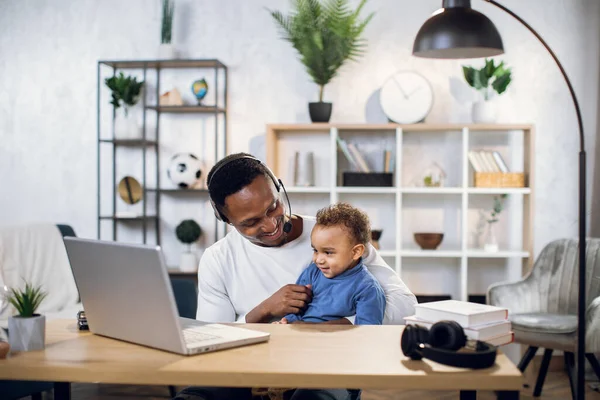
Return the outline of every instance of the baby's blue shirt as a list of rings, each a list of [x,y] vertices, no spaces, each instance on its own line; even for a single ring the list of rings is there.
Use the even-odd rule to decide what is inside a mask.
[[[297,281],[299,285],[312,285],[313,298],[305,311],[298,314],[291,314],[284,316],[290,322],[300,320],[308,322],[321,322],[338,319],[355,315],[355,324],[370,325],[382,325],[386,303],[384,291],[376,279],[361,262],[356,266],[333,278],[328,278],[323,275],[314,262],[303,271]]]

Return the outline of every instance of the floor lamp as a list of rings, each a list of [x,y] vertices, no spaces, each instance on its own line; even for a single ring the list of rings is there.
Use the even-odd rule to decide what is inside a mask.
[[[442,8],[432,15],[423,25],[416,36],[413,47],[413,55],[418,57],[442,59],[454,59],[488,57],[498,55],[504,52],[502,40],[494,24],[484,15],[472,9],[470,0],[443,0]],[[577,357],[576,368],[576,399],[584,399],[585,336],[585,284],[586,262],[585,258],[586,232],[585,216],[586,196],[586,158],[583,125],[580,108],[572,85],[562,65],[554,53],[538,33],[520,17],[502,5],[493,0],[483,0],[505,11],[526,27],[542,44],[553,58],[566,82],[574,104],[578,120],[580,141],[579,164],[579,278],[578,311]]]

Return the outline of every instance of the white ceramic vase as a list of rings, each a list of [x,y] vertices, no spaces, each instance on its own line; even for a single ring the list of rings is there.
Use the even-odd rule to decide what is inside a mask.
[[[181,271],[188,272],[193,272],[197,271],[198,267],[198,260],[194,252],[185,252],[181,254],[180,263],[179,267]]]
[[[9,344],[12,352],[23,351],[30,351],[41,350],[45,348],[45,315],[35,315],[31,317],[10,316],[8,320],[9,338]]]
[[[478,101],[473,103],[472,110],[472,119],[474,123],[492,123],[496,121],[496,109],[494,104],[489,101]]]
[[[159,45],[158,52],[158,59],[163,60],[177,59],[177,52],[175,48],[172,43],[163,43]]]
[[[141,126],[138,122],[135,108],[131,107],[126,111],[125,107],[121,106],[116,110],[114,131],[115,139],[142,139],[143,135]]]
[[[495,229],[495,223],[491,222],[493,223],[488,222],[487,230],[484,245],[484,251],[494,253],[494,252],[498,252],[499,248],[496,236]]]

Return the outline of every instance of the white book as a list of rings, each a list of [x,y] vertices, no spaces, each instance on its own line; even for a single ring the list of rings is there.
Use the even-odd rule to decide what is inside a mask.
[[[511,332],[494,337],[486,339],[487,340],[481,340],[483,341],[494,346],[500,346],[509,344],[513,342],[514,340],[514,334],[511,330]]]
[[[482,156],[480,151],[473,151],[473,156],[477,161],[480,167],[480,171],[478,172],[491,172],[487,163],[483,156]]]
[[[415,317],[423,320],[435,322],[442,320],[452,320],[457,322],[463,327],[470,327],[483,324],[507,320],[509,311],[505,308],[476,303],[453,300],[445,300],[443,301],[431,302],[415,305]]]
[[[469,151],[468,154],[468,158],[474,171],[477,172],[483,172],[482,167],[479,162],[474,151]]]
[[[509,321],[505,320],[499,322],[495,322],[488,324],[479,325],[463,328],[464,332],[468,339],[485,341],[490,338],[494,338],[498,336],[505,335],[511,332],[512,325]],[[414,316],[404,317],[407,325],[420,325],[428,329],[430,329],[434,322],[422,320]]]
[[[501,172],[501,171],[494,158],[491,152],[489,151],[486,151],[482,152],[484,157],[485,157],[487,162],[491,169],[491,172]]]
[[[498,151],[494,151],[492,154],[501,172],[505,173],[509,172],[508,168],[505,163],[502,157]]]
[[[357,163],[360,167],[361,172],[369,173],[370,171],[368,165],[356,147],[353,143],[348,143],[347,146],[354,159],[355,159]]]
[[[336,137],[338,145],[351,166],[353,168],[357,171],[360,171],[360,169],[355,159],[354,159],[350,153],[348,148],[346,142],[338,137]]]

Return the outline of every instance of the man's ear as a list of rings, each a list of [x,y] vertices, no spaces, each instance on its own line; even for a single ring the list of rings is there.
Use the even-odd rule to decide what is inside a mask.
[[[362,244],[356,244],[352,249],[352,257],[355,261],[362,257],[365,251],[365,246]]]

